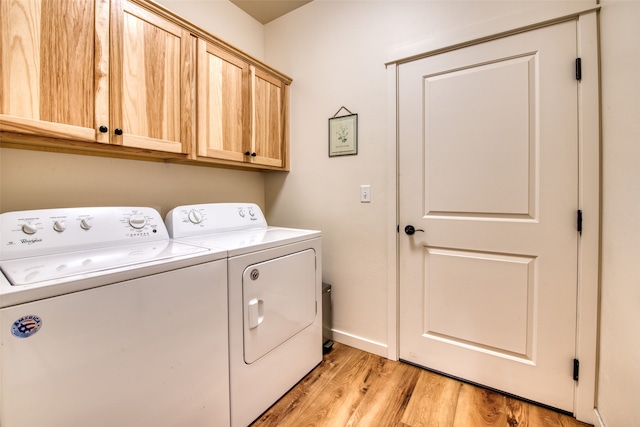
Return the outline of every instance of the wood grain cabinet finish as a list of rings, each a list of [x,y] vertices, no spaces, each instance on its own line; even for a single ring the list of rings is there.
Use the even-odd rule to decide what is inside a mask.
[[[194,139],[195,79],[195,37],[180,27],[126,0],[2,0],[0,8],[2,63],[0,70],[2,89],[0,93],[0,130],[43,137],[118,145],[172,153],[187,153]]]
[[[198,42],[198,65],[197,69],[198,89],[198,97],[197,156],[203,157],[241,162],[245,161],[245,153],[249,148],[250,124],[249,63],[211,43],[201,39]]]
[[[250,169],[288,170],[288,88],[292,80],[154,3],[143,0],[0,0],[0,145],[18,148],[31,148],[81,153],[88,152],[114,156]]]
[[[0,131],[92,142],[108,142],[107,136],[97,130],[101,126],[108,126],[108,47],[106,38],[108,34],[108,0],[1,0],[0,8]]]
[[[289,80],[284,79],[263,70],[239,56],[235,55],[212,43],[201,39],[198,43],[198,122],[197,159],[209,158],[242,162],[271,169],[288,169],[287,157],[288,153],[287,114]]]
[[[288,84],[274,76],[256,67],[251,65],[252,125],[250,162],[263,165],[288,169],[287,119],[288,113]]]
[[[195,56],[196,38],[185,29],[127,0],[111,0],[111,75],[110,82],[111,96],[110,121],[114,134],[112,142],[123,146],[176,153],[186,153],[190,150],[195,134]]]

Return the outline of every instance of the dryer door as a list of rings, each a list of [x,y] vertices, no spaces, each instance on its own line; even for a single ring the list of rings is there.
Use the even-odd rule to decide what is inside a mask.
[[[244,270],[243,277],[244,363],[251,364],[285,341],[313,323],[316,315],[316,299],[315,294],[316,282],[316,254],[312,248],[302,251],[251,265]]]

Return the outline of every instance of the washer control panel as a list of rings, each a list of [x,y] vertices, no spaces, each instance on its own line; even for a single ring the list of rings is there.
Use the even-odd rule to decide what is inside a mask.
[[[169,239],[168,234],[159,212],[152,208],[144,207],[91,207],[87,208],[67,208],[9,212],[0,215],[0,260],[11,259],[27,256],[35,256],[91,248],[105,247],[115,245]]]
[[[203,234],[259,228],[267,228],[267,223],[263,213],[258,205],[250,203],[213,203],[211,204],[187,205],[174,208],[167,215],[165,220],[168,231],[171,237],[177,238]]]

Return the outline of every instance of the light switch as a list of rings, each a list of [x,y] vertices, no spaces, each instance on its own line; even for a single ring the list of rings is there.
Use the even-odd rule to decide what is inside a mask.
[[[360,190],[360,199],[361,203],[367,203],[371,202],[371,190],[370,185],[361,185]]]

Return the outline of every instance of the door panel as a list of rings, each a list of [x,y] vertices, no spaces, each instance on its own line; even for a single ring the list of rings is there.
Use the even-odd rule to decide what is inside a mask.
[[[314,250],[310,249],[304,251],[254,264],[249,266],[244,270],[242,280],[243,291],[244,345],[244,360],[248,365],[254,362],[313,323],[316,316],[316,259]]]
[[[58,138],[71,138],[87,141],[102,139],[95,133],[98,125],[108,125],[105,106],[95,96],[94,88],[104,84],[109,73],[101,74],[95,71],[106,65],[97,49],[102,39],[108,35],[108,30],[101,25],[99,19],[109,7],[102,1],[43,0],[27,1],[4,1],[0,3],[0,108],[0,130]]]
[[[198,152],[198,156],[217,158],[236,161],[245,161],[245,153],[249,148],[250,118],[249,107],[249,64],[214,45],[203,40],[198,40]]]
[[[454,70],[425,77],[425,123],[427,150],[427,180],[425,200],[427,204],[425,211],[429,214],[438,213],[482,214],[529,215],[535,187],[535,156],[535,127],[530,126],[530,114],[535,114],[535,79],[529,79],[536,67],[536,55],[527,55],[519,58],[504,59],[488,64],[477,64],[461,70]]]
[[[127,0],[113,0],[112,4],[111,29],[111,129],[120,128],[122,133],[113,135],[112,143],[130,147],[174,153],[189,153],[195,140],[195,70],[196,38],[185,29]]]
[[[427,248],[425,264],[428,275],[425,282],[427,316],[424,328],[432,338],[462,346],[470,345],[494,354],[531,360],[532,342],[531,338],[532,320],[531,315],[535,309],[533,297],[535,290],[535,258],[520,256]],[[508,300],[510,304],[504,304],[503,300]]]
[[[257,154],[252,158],[251,162],[277,167],[285,166],[283,147],[285,140],[284,130],[286,125],[284,119],[286,115],[285,106],[286,94],[286,85],[281,81],[263,71],[252,66],[252,99],[253,103],[252,122],[252,151]]]
[[[575,352],[577,264],[578,233],[575,228],[578,193],[577,83],[573,71],[576,54],[576,23],[570,21],[412,61],[399,66],[399,184],[401,225],[413,224],[418,232],[400,237],[400,358],[411,362],[568,411],[573,411],[572,365]]]

